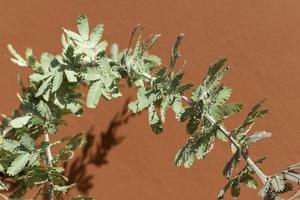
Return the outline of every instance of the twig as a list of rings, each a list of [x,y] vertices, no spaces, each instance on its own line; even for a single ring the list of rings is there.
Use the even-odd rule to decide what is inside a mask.
[[[243,153],[243,157],[244,159],[247,163],[255,172],[258,176],[264,185],[267,181],[268,180],[268,176],[263,173],[259,168],[248,155],[244,155]],[[235,140],[231,135],[229,131],[227,131],[225,127],[221,125],[218,126],[218,127],[227,139],[231,141],[237,149],[242,150],[242,149],[238,141]],[[206,113],[204,113],[204,117],[209,120],[212,124],[216,124],[217,122],[213,117]],[[187,98],[188,97],[182,96],[182,99],[191,106],[193,107],[192,101]]]
[[[49,145],[46,150],[47,162],[48,166],[52,167],[52,162],[53,158],[50,145]],[[49,143],[50,144],[49,134],[46,132],[45,135],[45,142]]]
[[[47,163],[49,167],[52,167],[52,162],[53,158],[50,145],[49,144],[46,149],[46,151]],[[48,185],[47,190],[49,190],[47,195],[47,199],[49,200],[53,200],[53,196],[51,186],[52,188],[50,181],[49,183],[49,187]],[[50,144],[49,133],[47,132],[45,132],[45,142],[49,143]]]
[[[44,183],[37,193],[32,200],[36,200],[37,198],[41,193],[41,192],[44,188],[46,184]]]

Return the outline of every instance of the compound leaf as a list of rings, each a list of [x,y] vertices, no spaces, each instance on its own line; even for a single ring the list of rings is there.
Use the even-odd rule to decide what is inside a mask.
[[[97,105],[101,96],[102,92],[102,85],[100,81],[97,81],[93,83],[92,84],[89,89],[87,97],[87,106],[90,108],[95,108]]]
[[[60,87],[62,83],[63,79],[63,72],[59,71],[56,71],[54,74],[52,89],[52,93],[57,91]]]
[[[12,162],[10,166],[7,170],[7,173],[12,176],[13,176],[19,173],[20,172],[21,172],[28,162],[30,157],[30,154],[28,153],[25,153],[17,155],[13,162]]]
[[[14,128],[21,128],[27,124],[31,118],[31,116],[21,116],[23,117],[18,117],[10,121],[10,126],[12,126]]]
[[[88,16],[82,15],[78,17],[77,18],[77,24],[78,30],[83,39],[87,41],[89,37],[89,25],[87,17]]]
[[[11,44],[8,44],[8,49],[10,53],[13,57],[14,58],[10,58],[12,62],[22,67],[26,67],[27,66],[27,62],[26,61],[23,57],[18,54]]]

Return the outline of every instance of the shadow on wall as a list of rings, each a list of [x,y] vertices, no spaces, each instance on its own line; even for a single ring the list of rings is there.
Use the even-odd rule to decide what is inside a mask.
[[[93,126],[86,134],[87,144],[83,148],[80,155],[70,162],[64,164],[64,168],[67,169],[65,174],[68,178],[70,183],[76,183],[77,190],[86,195],[93,186],[92,180],[94,175],[88,174],[87,166],[93,165],[99,167],[103,165],[108,163],[107,158],[109,151],[114,147],[119,144],[123,141],[124,137],[116,135],[119,127],[128,124],[129,119],[134,115],[128,112],[127,107],[129,100],[129,98],[123,106],[122,111],[116,113],[114,117],[109,124],[108,128],[99,135],[93,134]]]

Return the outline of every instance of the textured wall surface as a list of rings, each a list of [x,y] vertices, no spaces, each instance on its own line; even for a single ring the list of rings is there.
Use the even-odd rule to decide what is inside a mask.
[[[181,51],[187,62],[186,69],[186,80],[195,83],[199,83],[209,64],[221,57],[227,57],[232,70],[225,78],[225,83],[234,89],[232,101],[245,103],[244,110],[239,116],[229,119],[226,125],[230,128],[237,126],[250,108],[256,101],[265,97],[269,98],[266,105],[270,110],[269,115],[255,125],[255,130],[267,130],[273,132],[273,137],[252,146],[251,155],[254,159],[264,155],[271,157],[261,167],[268,173],[272,173],[300,160],[299,140],[300,136],[299,112],[300,108],[300,89],[299,85],[300,75],[300,0],[264,0],[241,1],[227,0],[222,1],[212,0],[153,0],[141,1],[135,0],[85,1],[81,0],[65,1],[47,1],[31,0],[25,1],[9,0],[1,0],[0,13],[0,113],[8,114],[19,104],[15,94],[18,89],[16,74],[21,73],[24,77],[28,70],[19,68],[11,63],[7,57],[6,44],[11,42],[20,52],[30,45],[37,56],[44,51],[59,53],[61,49],[60,38],[63,27],[75,29],[75,17],[81,14],[87,14],[91,25],[104,22],[105,28],[104,38],[109,42],[117,42],[122,48],[126,47],[131,29],[139,23],[145,26],[145,33],[161,33],[162,37],[152,52],[161,56],[167,63],[171,45],[178,33],[184,32],[185,36]],[[128,98],[135,99],[134,90],[123,89],[124,97],[109,103],[103,100],[95,110],[85,110],[85,114],[82,118],[68,117],[69,126],[61,128],[60,133],[66,135],[76,132],[84,132],[88,134],[91,142],[85,151],[78,151],[79,156],[67,166],[71,180],[78,181],[78,193],[86,193],[99,199],[112,200],[128,199],[133,200],[177,200],[216,199],[217,192],[227,182],[222,175],[222,169],[231,154],[227,144],[218,142],[205,161],[197,161],[192,169],[176,168],[173,163],[175,152],[186,140],[184,124],[178,124],[170,113],[164,134],[157,136],[153,134],[147,124],[147,116],[143,114],[132,117],[122,113]],[[257,192],[243,187],[240,199],[258,199]]]

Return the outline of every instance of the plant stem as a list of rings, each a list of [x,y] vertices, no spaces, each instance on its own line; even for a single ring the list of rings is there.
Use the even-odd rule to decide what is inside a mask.
[[[259,168],[248,155],[244,155],[243,153],[243,157],[244,159],[247,163],[254,171],[258,176],[264,185],[267,181],[268,180],[268,176],[263,173]],[[232,142],[232,143],[237,149],[242,150],[241,146],[238,141],[237,141],[232,137],[230,133],[224,126],[220,125],[219,124],[219,128],[226,138]],[[206,113],[204,113],[204,117],[210,121],[213,124],[217,123],[217,122],[213,117]],[[193,107],[192,101],[187,98],[186,96],[182,96],[182,99],[192,107]]]
[[[49,135],[46,131],[45,136],[45,142],[49,143],[49,145],[46,150],[46,152],[47,162],[48,166],[52,167],[52,162],[53,158],[51,150],[50,143]]]
[[[52,167],[52,162],[53,158],[50,145],[49,133],[47,132],[45,132],[45,142],[49,143],[48,148],[47,146],[46,151],[47,163],[49,167]],[[46,193],[46,199],[49,200],[53,200],[53,194],[52,185],[50,181],[47,183],[49,183],[47,187],[45,187]]]

